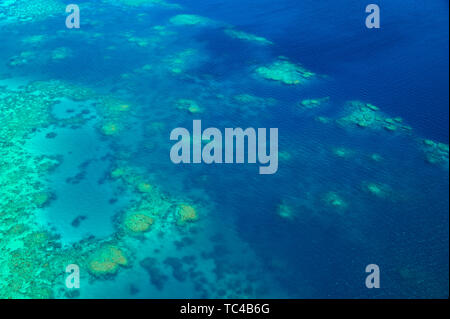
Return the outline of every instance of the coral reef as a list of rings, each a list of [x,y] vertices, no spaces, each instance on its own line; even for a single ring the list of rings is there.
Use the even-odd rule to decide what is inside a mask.
[[[378,107],[371,107],[369,104],[357,101],[353,101],[348,103],[353,109],[351,114],[341,120],[343,122],[349,122],[355,124],[360,127],[369,127],[381,123],[385,122],[382,117],[378,112]]]
[[[25,51],[23,52],[22,52],[18,55],[12,56],[9,60],[9,61],[8,65],[12,67],[18,67],[23,66],[36,59],[37,54],[33,51]]]
[[[180,99],[176,101],[176,107],[181,110],[187,110],[189,113],[194,114],[202,113],[203,111],[196,101],[188,99]]]
[[[272,45],[273,43],[265,38],[251,34],[245,32],[232,29],[227,29],[223,32],[232,38],[251,42],[262,45]]]
[[[247,107],[253,107],[257,109],[263,108],[268,106],[272,106],[277,104],[277,100],[273,98],[266,98],[260,97],[250,94],[240,94],[233,96],[233,100],[240,104],[240,105],[244,105]]]
[[[34,193],[33,196],[33,202],[35,203],[36,207],[40,208],[44,207],[48,203],[52,196],[48,193],[46,192],[41,192],[37,193]]]
[[[401,117],[390,118],[383,114],[377,106],[359,101],[351,101],[347,103],[346,108],[347,115],[339,119],[338,123],[344,126],[355,125],[361,128],[368,128],[378,130],[383,129],[390,132],[394,132],[398,130],[407,133],[412,130],[410,126],[404,124]]]
[[[152,218],[146,215],[136,213],[138,214],[132,214],[126,217],[124,224],[125,228],[133,233],[141,233],[145,232],[149,230],[154,221]]]
[[[261,66],[256,69],[256,74],[265,79],[270,80],[277,81],[289,85],[305,84],[308,80],[315,76],[315,74],[307,70],[301,66],[293,63],[285,59],[280,58],[279,60],[267,66]]]
[[[32,83],[14,91],[0,88],[0,119],[9,125],[0,127],[0,190],[2,194],[0,201],[0,262],[0,297],[15,298],[45,298],[78,297],[64,288],[64,274],[61,270],[71,263],[78,264],[89,279],[106,280],[117,274],[121,268],[132,266],[136,241],[141,241],[142,237],[151,238],[154,234],[173,232],[186,232],[186,228],[175,227],[179,225],[185,225],[198,219],[196,208],[185,203],[191,200],[173,198],[162,193],[145,172],[130,167],[120,160],[122,152],[117,154],[117,167],[111,171],[111,182],[120,184],[123,189],[132,194],[134,199],[129,207],[117,213],[114,219],[115,232],[109,237],[102,239],[91,237],[64,248],[56,235],[51,234],[35,223],[36,213],[50,204],[53,198],[52,191],[46,184],[46,177],[63,159],[58,157],[37,156],[30,153],[25,149],[26,140],[41,128],[47,128],[51,125],[59,126],[71,122],[73,118],[53,117],[52,109],[63,97],[73,101],[91,101],[105,133],[116,133],[114,127],[107,127],[107,123],[122,125],[127,114],[134,111],[133,105],[111,96],[101,96],[90,90],[60,81],[42,81]],[[180,275],[179,260],[168,259],[164,265],[170,267],[179,279],[187,277]],[[165,275],[155,276],[156,270],[151,268],[151,281],[161,288]],[[75,228],[79,227],[81,222],[88,218],[84,215],[79,215],[68,224]],[[163,127],[160,122],[154,122],[152,129],[158,131]],[[78,174],[66,180],[74,183],[80,178]],[[56,131],[52,130],[44,136],[54,137]],[[185,243],[190,241],[185,238],[179,238]],[[143,263],[148,271],[151,267]]]
[[[49,81],[36,81],[29,84],[26,89],[26,93],[34,93],[43,97],[49,100],[56,100],[60,98],[65,97],[69,98],[75,101],[85,101],[90,99],[94,99],[99,97],[92,89],[56,80],[51,80]]]
[[[150,193],[153,189],[152,185],[148,183],[144,182],[140,183],[139,182],[137,189],[138,187],[138,190],[142,193]]]
[[[198,15],[184,14],[173,16],[170,20],[171,23],[177,26],[206,26],[210,25],[214,22],[208,18],[203,17]]]
[[[65,119],[59,120],[53,117],[51,111],[53,106],[57,104],[60,98],[65,97],[75,100],[86,100],[95,96],[91,91],[59,81],[44,81],[31,83],[16,90],[0,89],[0,120],[9,124],[0,126],[0,187],[0,238],[0,291],[0,297],[11,298],[45,298],[60,297],[59,290],[64,284],[61,271],[70,263],[83,261],[82,254],[84,250],[75,245],[73,248],[62,248],[57,236],[42,228],[36,221],[38,211],[46,207],[53,198],[52,192],[47,187],[45,177],[63,161],[59,156],[46,156],[33,154],[26,148],[26,140],[40,128],[47,127],[51,124],[60,125],[66,123]],[[95,248],[96,242],[91,240],[86,248]]]
[[[177,222],[179,225],[183,225],[190,222],[196,221],[198,218],[197,212],[196,212],[195,208],[189,205],[186,204],[182,204],[177,207],[177,214],[178,218]]]
[[[291,153],[290,153],[286,151],[280,151],[278,156],[281,161],[288,161],[292,159],[292,157]]]
[[[347,209],[348,208],[348,204],[344,201],[340,195],[335,192],[328,192],[324,197],[324,201],[326,204],[328,206],[339,211],[343,211]]]
[[[115,179],[119,179],[123,180],[126,184],[138,192],[144,198],[150,198],[154,195],[157,196],[159,195],[159,191],[157,187],[148,182],[149,181],[145,178],[138,172],[134,169],[126,166],[120,167],[120,166],[111,171],[111,177]]]
[[[392,200],[392,190],[390,186],[385,184],[369,182],[365,182],[364,184],[363,182],[363,190],[369,193],[370,194],[383,199],[391,198]]]
[[[103,125],[101,129],[103,134],[109,136],[115,135],[119,132],[119,128],[117,124],[115,123],[107,123]]]
[[[94,84],[98,92],[72,83],[91,81],[88,72],[72,79],[70,83],[56,80],[33,82],[11,89],[0,86],[0,121],[7,124],[0,126],[0,292],[0,298],[47,298],[78,297],[64,287],[64,267],[73,262],[81,266],[85,288],[92,284],[101,286],[126,267],[136,267],[136,261],[148,273],[151,283],[161,290],[176,281],[195,287],[197,293],[207,297],[262,297],[264,289],[258,277],[270,277],[265,264],[262,272],[255,271],[256,257],[247,258],[253,251],[243,249],[234,256],[228,251],[237,247],[237,240],[226,246],[222,238],[213,240],[209,231],[222,222],[227,226],[225,219],[206,218],[210,207],[215,205],[206,192],[194,184],[207,184],[211,179],[207,172],[195,179],[190,175],[180,177],[180,187],[160,178],[174,172],[160,163],[139,167],[149,154],[157,162],[159,158],[159,143],[173,121],[180,120],[183,115],[172,106],[191,114],[207,113],[208,117],[220,108],[213,104],[223,103],[220,110],[246,116],[273,115],[286,109],[263,109],[286,101],[277,90],[289,91],[276,85],[268,87],[266,79],[288,85],[304,84],[317,76],[286,58],[280,57],[252,70],[253,78],[261,78],[256,87],[245,86],[247,78],[240,82],[224,76],[223,69],[199,64],[205,60],[217,62],[205,54],[213,51],[204,40],[204,29],[186,26],[222,26],[216,30],[234,39],[267,46],[273,43],[262,37],[237,30],[201,16],[185,14],[175,16],[165,25],[148,26],[148,21],[156,16],[156,23],[164,23],[167,16],[148,7],[176,9],[181,6],[161,0],[103,0],[104,4],[118,5],[117,10],[142,29],[119,31],[118,37],[109,37],[112,32],[100,29],[118,21],[112,16],[97,20],[94,16],[109,9],[93,4],[83,23],[90,30],[73,32],[85,44],[99,49],[106,43],[104,62],[112,62],[118,72],[112,79],[108,76]],[[78,128],[89,122],[95,128],[94,133],[121,138],[98,138],[109,151],[91,161],[98,161],[104,169],[113,169],[110,174],[103,172],[97,181],[99,186],[106,183],[112,189],[105,199],[106,210],[112,212],[110,230],[105,239],[90,236],[76,243],[67,243],[47,226],[42,226],[42,216],[61,200],[53,179],[70,164],[76,154],[52,156],[37,155],[27,148],[31,138],[42,137],[43,143],[59,142],[64,133],[59,129]],[[50,65],[48,74],[30,73],[30,78],[54,76],[64,61],[78,53],[65,30],[48,33],[48,24],[34,25],[36,21],[56,15],[64,16],[65,3],[59,0],[30,1],[26,0],[4,0],[0,5],[0,21],[7,15],[12,19],[32,22],[33,33],[15,40],[22,48],[6,48],[8,72],[17,76],[34,67]],[[339,192],[341,181],[324,190],[338,190],[324,194],[323,188],[313,189],[313,193],[291,201],[286,196],[275,208],[275,214],[288,221],[300,219],[299,213],[318,203],[334,213],[359,206],[351,201],[350,192]],[[355,101],[348,104],[344,116],[339,122],[350,127],[363,127],[391,132],[408,132],[412,129],[400,118],[386,116],[373,104]],[[319,167],[308,155],[313,141],[305,141],[305,145],[284,144],[292,153],[286,151],[278,153],[288,170],[302,160],[307,170]],[[421,139],[420,144],[428,162],[448,167],[448,145]],[[354,189],[368,195],[363,197],[392,198],[393,191],[389,185],[358,180]],[[67,218],[67,230],[84,232],[91,228],[85,226],[95,220],[89,211]],[[61,184],[72,187],[89,175],[89,171],[79,169],[64,175]],[[298,105],[302,109],[311,110],[327,104],[329,97],[302,100]],[[308,186],[314,186],[309,174],[295,181],[296,196]],[[263,54],[245,56],[245,62],[260,63],[261,56],[267,57],[269,49],[258,47]],[[355,152],[338,146],[331,151],[338,157],[347,158]],[[319,146],[320,155],[336,162],[326,147]],[[56,108],[57,104],[65,104],[66,100],[83,103],[69,104],[70,110]],[[89,116],[72,116],[79,108],[91,112]],[[388,158],[384,163],[368,163],[381,169],[391,163]],[[376,162],[382,161],[381,154],[366,155]],[[138,139],[152,137],[137,147],[133,135]],[[331,118],[315,117],[320,123],[332,123]],[[60,39],[67,36],[67,47],[59,47]],[[141,90],[148,83],[155,84],[154,90]],[[140,287],[130,285],[132,292],[137,294]],[[197,36],[194,40],[185,38],[189,33]],[[319,171],[318,180],[328,182]],[[273,264],[283,265],[283,261],[273,259]],[[65,165],[54,173],[49,173],[59,165]],[[106,66],[100,63],[98,70],[105,70]],[[197,100],[176,99],[189,96]],[[166,97],[165,90],[176,93]],[[145,117],[142,127],[137,120]],[[79,51],[84,54],[93,47]],[[292,223],[279,222],[286,227]],[[266,96],[277,96],[278,100]]]
[[[336,147],[332,149],[333,154],[338,157],[343,158],[348,158],[353,156],[355,152],[353,150],[343,147]]]
[[[294,208],[290,205],[283,201],[277,206],[277,210],[276,211],[278,216],[279,216],[284,219],[291,220],[295,218],[296,216],[296,212]]]
[[[131,104],[124,101],[113,96],[104,96],[96,98],[96,106],[97,110],[102,116],[100,131],[107,136],[111,136],[118,135],[127,125],[129,119],[129,115],[133,113],[133,108]]]
[[[195,49],[187,49],[182,51],[168,57],[168,58],[164,59],[164,63],[172,73],[176,74],[180,74],[184,72],[194,66],[197,61],[199,52]]]
[[[329,97],[323,97],[325,98],[311,99],[302,100],[299,104],[299,106],[306,109],[314,109],[319,107],[329,102],[330,98]]]
[[[88,261],[88,270],[95,276],[103,276],[108,275],[115,274],[120,266],[125,266],[129,263],[125,255],[121,249],[115,246],[106,245],[102,247],[95,251]]]
[[[333,122],[333,120],[328,117],[321,116],[317,116],[316,118],[315,116],[315,120],[320,123],[324,124],[328,124]]]
[[[371,155],[370,158],[372,160],[375,162],[380,162],[384,159],[383,158],[380,154],[375,153]]]
[[[433,140],[425,139],[422,142],[422,149],[425,154],[426,160],[428,163],[442,166],[448,170],[449,166],[449,145],[447,144],[431,141]]]
[[[43,0],[37,1],[21,0],[17,0],[13,3],[6,7],[6,13],[8,17],[12,17],[17,20],[22,22],[35,21],[43,20],[55,15],[63,15],[65,12],[65,7],[64,3],[58,0]]]
[[[52,106],[56,104],[59,97],[68,96],[81,99],[86,92],[73,86],[61,82],[52,81],[48,82],[35,82],[14,90],[0,89],[0,120],[9,124],[0,126],[0,185],[0,239],[0,291],[0,298],[52,298],[64,282],[61,278],[61,269],[80,258],[77,249],[62,249],[57,237],[36,223],[37,212],[49,204],[53,197],[43,178],[62,162],[62,158],[32,154],[26,147],[26,140],[38,129],[56,122],[51,113]]]
[[[73,54],[71,49],[66,47],[55,48],[51,53],[51,56],[52,60],[62,60],[71,57]]]
[[[46,39],[46,36],[42,34],[38,34],[38,35],[27,36],[22,39],[22,43],[23,43],[27,45],[35,45],[43,43]]]

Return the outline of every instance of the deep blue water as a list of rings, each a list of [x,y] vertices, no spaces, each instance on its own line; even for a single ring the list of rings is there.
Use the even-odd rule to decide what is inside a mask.
[[[275,54],[296,58],[305,65],[319,73],[330,75],[334,81],[326,90],[338,98],[346,99],[350,96],[358,96],[382,105],[391,112],[404,116],[419,130],[423,133],[448,142],[448,83],[448,14],[448,1],[434,1],[427,3],[420,1],[413,1],[407,4],[400,0],[392,1],[378,1],[381,11],[382,28],[375,31],[366,29],[364,24],[366,3],[362,1],[297,1],[293,0],[269,1],[225,1],[215,0],[200,3],[193,1],[179,1],[196,12],[229,22],[243,30],[261,35],[271,39],[276,43]],[[220,50],[220,43],[213,42],[209,44]]]
[[[63,46],[72,50],[72,56],[57,63],[38,60],[20,70],[1,69],[2,73],[38,79],[58,79],[93,88],[99,92],[118,94],[137,106],[126,129],[114,140],[95,131],[99,124],[67,132],[62,129],[46,128],[31,139],[29,149],[40,154],[65,155],[65,162],[49,177],[49,184],[57,195],[42,217],[61,237],[65,244],[70,245],[89,235],[103,237],[113,233],[115,217],[131,200],[115,183],[103,181],[121,153],[127,153],[129,164],[140,168],[169,195],[208,205],[200,229],[186,236],[194,241],[185,251],[173,249],[170,234],[160,240],[152,237],[139,248],[136,259],[197,256],[197,268],[208,281],[215,282],[215,274],[239,273],[241,281],[256,284],[251,296],[280,298],[448,298],[449,236],[448,168],[426,163],[418,140],[425,138],[449,144],[448,1],[376,1],[381,9],[381,30],[368,30],[365,26],[365,1],[263,0],[179,0],[184,9],[177,11],[155,8],[128,8],[103,6],[111,14],[101,15],[99,3],[82,15],[84,37],[68,33],[65,44],[55,29],[61,18],[52,18],[40,23],[39,32],[50,35],[43,48],[42,60],[49,50]],[[169,132],[177,126],[190,128],[195,117],[200,117],[207,127],[278,127],[280,134],[279,150],[290,153],[291,159],[281,160],[278,173],[271,176],[259,176],[255,165],[174,165],[169,159]],[[95,281],[81,293],[82,297],[162,298],[218,297],[195,287],[171,279],[162,292],[147,282],[148,275],[137,263],[110,281]],[[149,26],[168,24],[168,19],[178,13],[196,14],[232,25],[237,29],[270,39],[275,45],[265,47],[229,38],[218,28],[179,28],[174,38],[143,49],[128,43],[122,34],[129,32],[142,37],[149,36]],[[399,116],[414,129],[412,135],[391,135],[384,131],[373,132],[318,123],[316,116],[338,118],[348,100],[370,101],[391,117]],[[284,56],[321,76],[302,86],[285,86],[278,83],[258,80],[252,74],[255,65],[270,63],[279,56]],[[198,51],[185,72],[190,78],[171,77],[164,69],[166,57],[192,47]],[[277,99],[277,105],[250,111],[227,97],[243,93]],[[173,108],[173,101],[180,98],[196,99],[206,111],[194,117]],[[370,290],[365,287],[365,266],[373,263],[380,266],[382,288]],[[393,192],[386,198],[377,198],[361,189],[368,181],[388,185]],[[329,96],[331,102],[322,108],[308,112],[297,107],[299,100]],[[0,41],[7,39],[0,57],[4,60],[16,53],[21,42],[0,31]],[[344,212],[331,209],[322,199],[330,192],[339,193],[349,206]],[[277,207],[285,201],[295,209],[295,219],[282,219],[277,213]],[[86,177],[80,185],[72,185],[65,180],[78,172],[82,167]],[[69,223],[81,212],[88,217],[82,227],[72,228]],[[17,27],[17,35],[36,33],[34,25],[22,25]],[[352,151],[348,158],[335,157],[333,149],[342,147]],[[160,135],[149,129],[154,121],[165,123]],[[44,135],[53,130],[59,133],[53,141],[46,141]],[[152,72],[134,72],[146,64],[152,64]],[[385,159],[377,163],[369,158],[375,152]],[[86,41],[94,32],[101,32],[102,36]],[[160,251],[155,253],[156,240],[162,241]],[[139,293],[130,293],[130,285],[138,287]],[[213,271],[209,264],[212,259],[216,267]],[[148,13],[144,18],[137,18],[139,13]],[[128,80],[120,76],[133,73]]]

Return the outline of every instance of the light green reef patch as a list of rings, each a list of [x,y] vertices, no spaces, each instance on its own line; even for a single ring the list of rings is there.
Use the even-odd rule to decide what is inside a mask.
[[[342,147],[336,147],[332,149],[333,154],[338,157],[343,158],[349,158],[355,155],[355,151],[352,150],[348,148]]]
[[[9,60],[8,65],[11,67],[18,67],[26,65],[34,61],[37,57],[37,53],[33,51],[24,51],[19,54],[11,57]]]
[[[73,54],[71,49],[66,47],[59,47],[61,48],[57,48],[52,51],[51,56],[52,60],[62,60],[71,57]]]
[[[177,108],[177,109],[184,110],[185,110],[192,114],[198,114],[203,112],[203,110],[196,101],[188,99],[178,99],[175,104]]]
[[[254,106],[260,108],[277,104],[277,100],[273,98],[264,98],[260,97],[250,94],[240,94],[233,96],[234,101],[235,101],[242,105],[250,106]]]
[[[208,18],[197,15],[187,14],[181,14],[173,17],[170,20],[171,23],[176,26],[208,26],[214,24],[213,20],[212,20]]]
[[[449,146],[448,144],[436,142],[428,139],[423,139],[420,146],[425,155],[426,161],[431,164],[440,166],[448,171],[449,168]]]
[[[281,161],[288,161],[292,159],[292,154],[286,151],[280,151],[278,156]]]
[[[360,128],[367,128],[375,130],[385,130],[389,132],[395,132],[397,131],[405,133],[411,132],[412,128],[409,126],[403,123],[403,119],[399,117],[391,118],[382,113],[378,107],[369,103],[365,103],[360,101],[351,101],[346,103],[345,110],[345,115],[338,120],[338,123],[343,126],[356,126]]]
[[[23,0],[17,0],[10,3],[6,8],[6,15],[11,19],[16,20],[22,22],[34,22],[46,19],[52,16],[64,16],[65,12],[65,5],[62,1],[56,0],[41,0],[37,1]]]
[[[380,154],[376,153],[375,153],[371,155],[370,154],[370,159],[374,161],[375,162],[380,162],[384,159],[383,158]]]
[[[315,120],[319,122],[319,123],[326,124],[332,123],[333,121],[332,119],[327,117],[322,116],[318,116],[314,118],[316,119]]]
[[[232,38],[251,42],[262,45],[272,45],[273,43],[265,38],[251,34],[245,32],[232,29],[225,29],[225,34],[226,34]]]
[[[308,99],[302,100],[299,104],[300,107],[307,109],[314,109],[319,107],[329,102],[330,98],[328,97],[323,97],[325,98],[312,99]]]
[[[22,43],[28,45],[35,45],[44,43],[47,40],[45,35],[40,34],[38,35],[34,35],[25,37],[22,39]]]
[[[383,199],[393,199],[392,194],[393,193],[392,189],[389,185],[381,183],[368,182],[364,182],[362,187],[364,191],[376,197]]]
[[[186,49],[184,50],[169,56],[163,60],[164,64],[165,64],[171,73],[177,74],[181,74],[185,72],[191,68],[199,62],[199,54],[198,50],[194,49]]]
[[[338,193],[334,192],[328,192],[324,197],[323,199],[325,203],[328,207],[340,212],[344,211],[348,208],[348,204]]]
[[[291,220],[295,219],[297,215],[297,214],[294,207],[293,207],[284,201],[282,201],[277,207],[277,208],[276,212],[278,216],[284,219]]]
[[[281,58],[270,65],[258,67],[255,71],[257,75],[265,79],[270,80],[277,81],[288,85],[292,85],[305,84],[309,80],[315,76],[315,74],[307,70],[301,66],[293,63],[283,58]]]
[[[88,262],[88,269],[91,274],[98,277],[106,276],[114,274],[118,271],[119,266],[128,266],[128,260],[125,254],[122,249],[116,246],[110,245],[105,245],[97,250],[89,257]]]

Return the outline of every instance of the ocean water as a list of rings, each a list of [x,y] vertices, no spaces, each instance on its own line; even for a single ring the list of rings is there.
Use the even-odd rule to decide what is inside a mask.
[[[0,289],[3,298],[448,298],[449,269],[448,80],[448,1],[377,1],[381,11],[381,29],[366,29],[365,1],[256,0],[180,0],[176,2],[125,0],[77,1],[81,11],[81,29],[66,29],[64,8],[68,1],[42,0],[35,6],[24,0],[0,1],[0,103],[2,172],[0,176]],[[173,164],[169,156],[171,147],[170,132],[178,126],[192,131],[192,120],[201,119],[203,127],[278,128],[280,160],[276,175],[260,175],[256,164]],[[282,74],[299,82],[287,84],[271,73],[272,79],[262,77],[261,68],[273,68],[277,61],[296,69]],[[365,285],[367,264],[379,265],[381,289],[368,289]],[[70,264],[80,266],[80,289],[67,288],[65,267]],[[55,162],[50,169],[42,163],[43,159]],[[309,99],[319,100],[318,104],[307,108]],[[311,77],[303,76],[304,69],[313,73]],[[188,110],[186,103],[199,106]]]

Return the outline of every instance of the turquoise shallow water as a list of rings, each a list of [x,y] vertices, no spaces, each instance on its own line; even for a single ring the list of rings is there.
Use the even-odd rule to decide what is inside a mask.
[[[382,30],[369,30],[364,27],[364,6],[357,0],[338,5],[329,1],[263,1],[257,6],[251,1],[181,1],[176,6],[156,1],[80,1],[82,23],[79,31],[64,28],[64,1],[44,0],[39,9],[25,5],[27,1],[3,1],[0,7],[0,83],[2,175],[0,275],[1,297],[118,298],[448,298],[448,4],[444,2],[403,4],[399,1],[382,1]],[[174,165],[169,158],[171,130],[179,126],[191,130],[194,119],[201,119],[204,127],[275,127],[279,129],[279,169],[275,175],[258,175],[258,165]],[[81,289],[73,291],[64,286],[65,268],[70,262],[80,266]],[[375,263],[381,268],[381,290],[365,288],[365,266]],[[260,72],[281,65],[290,69],[283,79]],[[55,160],[54,167],[46,168],[41,158]],[[320,102],[314,107],[308,107],[311,98]]]

